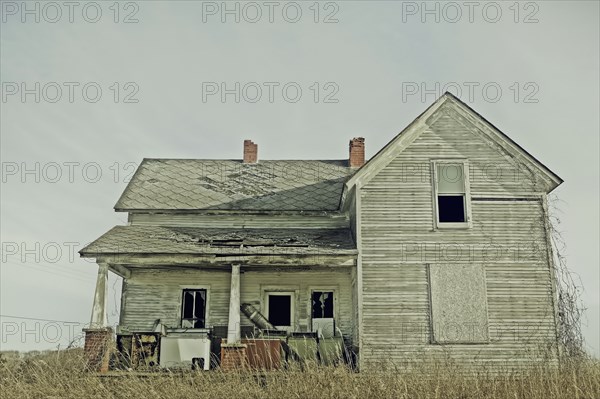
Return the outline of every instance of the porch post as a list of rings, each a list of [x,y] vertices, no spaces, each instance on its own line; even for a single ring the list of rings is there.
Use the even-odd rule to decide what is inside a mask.
[[[89,370],[105,372],[108,371],[110,354],[110,344],[112,336],[112,329],[108,327],[107,312],[108,284],[108,271],[109,265],[106,263],[99,263],[97,279],[89,328],[84,329],[85,335],[84,352],[87,359],[87,366]]]
[[[240,343],[241,339],[240,318],[240,265],[232,265],[231,274],[230,302],[229,307],[228,333],[227,334],[227,344],[233,344]]]
[[[99,266],[97,278],[94,298],[91,319],[90,324],[90,328],[100,328],[107,327],[108,322],[107,318],[107,314],[108,282],[108,263],[100,263]]]
[[[226,342],[222,342],[221,347],[221,369],[225,371],[233,370],[246,367],[247,363],[246,345],[241,343],[240,311],[240,265],[233,264],[231,270],[231,278],[230,299],[229,310],[228,329]]]

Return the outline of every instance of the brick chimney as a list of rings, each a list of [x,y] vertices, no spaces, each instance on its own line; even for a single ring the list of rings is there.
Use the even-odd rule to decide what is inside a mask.
[[[360,168],[365,162],[365,139],[361,137],[357,137],[350,140],[349,147],[349,166],[352,168]]]
[[[244,144],[243,163],[257,163],[257,144],[253,143],[253,141],[251,140],[244,140]]]

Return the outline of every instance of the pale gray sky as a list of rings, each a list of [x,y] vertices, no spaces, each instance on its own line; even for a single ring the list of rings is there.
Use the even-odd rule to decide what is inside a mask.
[[[599,130],[599,2],[591,1],[500,2],[450,2],[355,1],[315,2],[225,3],[233,13],[223,13],[223,2],[177,1],[100,2],[74,2],[72,7],[60,3],[2,1],[1,60],[2,249],[0,314],[61,321],[57,323],[2,317],[2,349],[44,349],[66,344],[73,328],[62,321],[89,322],[97,266],[78,258],[76,251],[116,224],[124,224],[127,216],[111,210],[134,167],[145,157],[204,158],[241,158],[242,140],[249,137],[259,144],[260,159],[344,159],[350,137],[365,136],[368,156],[372,156],[441,94],[447,87],[564,179],[565,183],[555,191],[568,263],[583,285],[582,299],[588,309],[583,328],[590,351],[599,354]],[[110,284],[111,322],[116,323],[119,283]],[[221,100],[222,81],[229,92]]]

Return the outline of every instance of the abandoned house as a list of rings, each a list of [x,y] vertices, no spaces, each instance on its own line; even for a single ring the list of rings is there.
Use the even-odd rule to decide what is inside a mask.
[[[114,207],[116,212],[128,212],[128,225],[116,226],[80,251],[82,257],[95,258],[99,269],[90,327],[86,329],[85,351],[96,368],[107,369],[106,343],[111,341],[130,367],[163,367],[230,368],[251,366],[272,369],[297,361],[313,360],[325,364],[347,362],[364,371],[384,360],[403,365],[418,359],[442,356],[464,363],[518,367],[537,354],[558,347],[556,291],[546,195],[563,182],[558,176],[459,99],[446,92],[366,163],[364,138],[351,139],[348,160],[259,160],[257,145],[246,139],[241,160],[144,159]],[[123,278],[119,324],[115,329],[106,325],[107,278],[109,271]]]

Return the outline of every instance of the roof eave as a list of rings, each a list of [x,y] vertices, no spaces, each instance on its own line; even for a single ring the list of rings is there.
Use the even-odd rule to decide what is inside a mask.
[[[382,148],[372,157],[355,173],[354,173],[346,183],[346,187],[349,189],[358,183],[369,171],[381,156],[390,151],[394,144],[399,141],[402,137],[406,137],[408,133],[415,130],[421,124],[432,114],[446,101],[447,97],[446,95],[442,95],[411,122],[399,133],[396,135]]]

